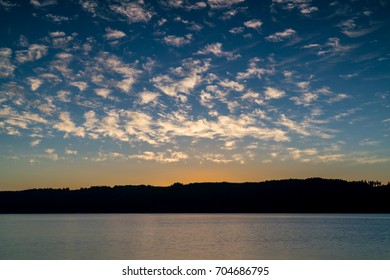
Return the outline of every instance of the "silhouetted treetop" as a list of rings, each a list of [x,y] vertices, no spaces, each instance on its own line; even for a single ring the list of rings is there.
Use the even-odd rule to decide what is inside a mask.
[[[74,190],[68,188],[58,189],[33,189],[21,191],[0,191],[0,213],[181,213],[185,212],[212,213],[242,212],[249,213],[380,213],[390,213],[390,184],[384,185],[377,181],[360,181],[350,182],[338,179],[309,178],[304,179],[271,180],[263,182],[231,183],[226,182],[218,183],[193,183],[187,184],[175,183],[168,187],[156,187],[148,185],[105,186],[95,186]]]

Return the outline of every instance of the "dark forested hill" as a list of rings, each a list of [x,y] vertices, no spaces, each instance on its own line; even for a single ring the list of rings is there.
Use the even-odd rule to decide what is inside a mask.
[[[94,187],[79,190],[59,189],[35,189],[20,191],[12,191],[0,192],[0,213],[175,213],[201,212],[208,213],[240,212],[267,213],[390,213],[390,186],[380,186],[375,182],[349,182],[342,180],[334,180],[315,178],[301,180],[294,179],[262,182],[258,183],[196,183],[185,185],[176,183],[169,187],[137,186]]]

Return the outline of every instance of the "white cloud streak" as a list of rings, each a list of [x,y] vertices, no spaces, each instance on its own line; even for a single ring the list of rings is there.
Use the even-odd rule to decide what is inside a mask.
[[[279,99],[285,96],[285,92],[282,90],[277,89],[272,87],[266,87],[265,90],[265,95],[266,99]]]
[[[188,34],[183,37],[176,36],[172,35],[169,35],[163,38],[163,42],[168,45],[177,47],[181,47],[183,46],[191,43],[193,39],[192,34]]]
[[[234,52],[224,51],[222,49],[222,43],[216,42],[218,43],[210,44],[206,45],[203,49],[197,52],[196,54],[201,55],[207,55],[212,54],[218,57],[225,57],[229,60],[233,60],[238,58],[241,56],[238,54],[234,54]]]
[[[283,30],[285,31],[275,33],[266,37],[266,40],[272,42],[280,42],[292,37],[296,34],[296,31],[290,28],[288,29]]]
[[[260,22],[262,21],[255,19],[254,19],[244,22],[244,25],[249,28],[257,29],[261,27],[263,23],[264,22]]]
[[[70,136],[68,135],[74,135],[80,137],[85,137],[85,131],[83,127],[77,127],[70,117],[70,113],[68,112],[61,112],[59,116],[60,121],[54,124],[54,128],[60,131],[66,132],[65,137],[66,138]]]
[[[158,152],[146,151],[141,154],[135,155],[130,155],[129,158],[132,159],[140,159],[148,161],[155,161],[161,163],[173,163],[181,161],[186,159],[190,157],[185,153],[179,151],[175,151],[169,150],[166,152]]]
[[[136,2],[123,2],[119,4],[121,5],[111,5],[109,6],[111,10],[118,14],[122,16],[130,23],[144,22],[145,23],[149,22],[152,18],[154,13],[146,8],[143,2],[139,1],[138,3]]]
[[[212,9],[222,9],[229,8],[234,5],[237,4],[244,2],[246,0],[208,0],[208,3]]]
[[[112,29],[108,27],[106,29],[106,34],[103,36],[108,40],[115,40],[120,39],[127,36],[126,35],[123,31]]]

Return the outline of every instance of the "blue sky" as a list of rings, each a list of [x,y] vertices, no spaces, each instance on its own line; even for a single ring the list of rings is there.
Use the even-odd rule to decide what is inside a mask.
[[[266,1],[226,0],[188,1],[184,0],[138,1],[113,0],[109,1],[84,0],[76,1],[42,0],[20,1],[0,0],[0,168],[0,189],[16,189],[30,187],[78,187],[91,185],[142,184],[167,185],[174,182],[213,181],[256,181],[269,179],[316,176],[356,180],[367,179],[390,180],[390,109],[390,48],[389,23],[390,3],[382,0],[362,1],[270,0]]]

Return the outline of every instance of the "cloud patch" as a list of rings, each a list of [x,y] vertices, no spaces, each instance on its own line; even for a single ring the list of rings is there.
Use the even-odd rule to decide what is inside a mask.
[[[232,6],[243,2],[246,0],[208,0],[208,3],[212,9],[224,9],[232,7]]]
[[[244,22],[244,25],[248,28],[258,29],[259,28],[263,25],[263,21],[262,23],[261,21],[256,19],[254,19]]]
[[[0,78],[3,78],[12,76],[13,73],[16,68],[16,66],[11,63],[12,51],[10,48],[0,48]]]
[[[177,47],[181,47],[185,45],[189,44],[192,42],[193,38],[192,34],[188,34],[182,37],[173,35],[164,36],[163,41],[166,45]]]
[[[29,46],[27,50],[17,51],[16,54],[16,60],[20,63],[24,63],[29,62],[36,61],[47,55],[48,51],[48,47],[44,45],[37,44],[33,44]]]
[[[208,44],[201,50],[196,53],[196,54],[201,55],[207,55],[211,54],[216,56],[219,57],[225,57],[229,60],[233,60],[238,58],[242,56],[239,54],[234,54],[234,52],[228,51],[223,51],[222,48],[222,43],[217,42],[217,43],[212,44]]]
[[[114,12],[121,16],[129,23],[145,23],[149,22],[152,18],[154,14],[152,11],[148,10],[143,1],[140,1],[136,2],[121,2],[120,4],[116,5],[109,5],[109,8]]]
[[[268,99],[279,99],[285,96],[285,92],[276,88],[270,87],[266,87],[265,90],[265,98]]]
[[[290,28],[289,29],[285,29],[285,30],[281,32],[277,32],[273,34],[266,37],[266,40],[272,42],[281,42],[285,40],[294,36],[295,36],[296,32],[296,31]]]
[[[72,135],[84,138],[85,136],[85,131],[83,127],[77,127],[70,117],[70,113],[66,112],[61,112],[59,116],[60,121],[54,124],[54,128],[60,131],[65,132],[65,138],[70,137],[68,136]]]
[[[123,31],[112,29],[109,27],[108,27],[104,30],[106,30],[106,34],[103,36],[108,40],[115,40],[120,39],[127,36],[126,35]]]

